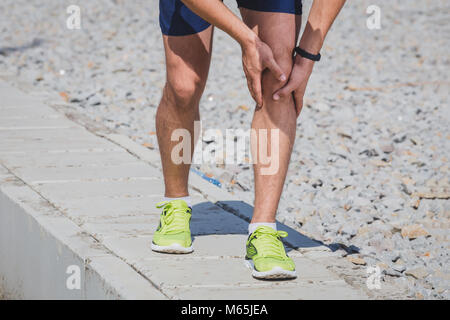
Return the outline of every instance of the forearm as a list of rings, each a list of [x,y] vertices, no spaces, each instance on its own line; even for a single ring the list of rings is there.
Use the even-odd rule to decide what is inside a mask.
[[[234,14],[219,0],[182,0],[182,2],[194,12],[205,20],[229,34],[234,39],[243,46],[247,43],[255,41],[257,36],[252,30],[247,27],[245,23]]]
[[[323,45],[326,36],[334,21],[344,4],[346,0],[314,0],[311,8],[306,26],[300,41],[300,47],[309,52],[315,54],[319,53]]]

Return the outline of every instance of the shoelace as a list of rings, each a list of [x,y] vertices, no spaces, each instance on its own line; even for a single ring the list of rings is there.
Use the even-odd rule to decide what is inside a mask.
[[[271,228],[260,227],[253,232],[250,239],[256,238],[260,244],[258,247],[258,251],[261,255],[265,257],[284,258],[286,257],[285,250],[280,238],[288,237],[288,233],[284,231],[276,231]]]
[[[186,229],[186,221],[189,216],[185,213],[191,213],[191,209],[188,207],[182,207],[174,205],[172,202],[163,201],[156,204],[156,208],[163,208],[163,212],[161,216],[162,224],[162,228],[164,229],[164,233],[168,234],[173,233],[178,233]]]

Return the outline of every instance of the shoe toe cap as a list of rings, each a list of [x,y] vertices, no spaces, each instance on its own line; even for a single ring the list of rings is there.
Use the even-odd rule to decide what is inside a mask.
[[[296,270],[295,269],[295,265],[291,259],[290,258],[286,259],[269,258],[265,257],[267,258],[262,258],[256,259],[255,264],[255,268],[259,271],[263,272],[265,271],[269,271],[276,267],[279,267],[285,270],[292,271]]]
[[[155,234],[153,238],[153,242],[158,245],[163,246],[168,246],[174,244],[178,244],[184,247],[187,247],[191,245],[191,237],[190,233],[184,232],[180,233],[174,234]]]

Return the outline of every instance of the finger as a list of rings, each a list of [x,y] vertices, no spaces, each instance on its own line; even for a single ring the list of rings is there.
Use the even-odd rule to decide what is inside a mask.
[[[303,94],[301,93],[296,93],[295,91],[291,94],[293,95],[294,103],[296,111],[296,116],[299,117],[301,111],[303,106]]]
[[[247,86],[252,97],[255,101],[256,103],[256,96],[254,92],[253,87],[251,80],[251,76],[249,72],[248,73],[246,69],[244,69],[244,72],[246,76]]]
[[[248,89],[252,97],[257,104],[258,107],[262,106],[262,95],[258,96],[257,88],[259,83],[260,87],[261,85],[261,78],[256,75],[255,77],[255,74],[250,72],[245,68],[244,67],[244,72],[246,77]]]
[[[252,86],[250,81],[248,77],[246,80],[247,80],[247,85],[250,93],[252,97],[253,99],[254,97],[254,95]]]
[[[256,103],[259,108],[260,106],[260,102],[258,101],[258,97],[256,93],[255,94],[255,90],[253,84],[249,81],[247,81],[249,91],[253,99]]]
[[[254,95],[254,98],[256,102],[259,107],[262,107],[263,105],[262,91],[261,78],[260,74],[258,75],[257,75],[251,80],[251,84]]]
[[[281,81],[286,81],[286,76],[281,68],[277,63],[273,57],[273,56],[267,61],[267,65],[264,67],[267,67],[276,79],[280,80]]]
[[[282,87],[282,88],[278,90],[273,94],[273,98],[274,100],[278,100],[287,96],[293,92],[294,90],[298,88],[300,84],[298,82],[295,77],[291,77],[286,85]]]

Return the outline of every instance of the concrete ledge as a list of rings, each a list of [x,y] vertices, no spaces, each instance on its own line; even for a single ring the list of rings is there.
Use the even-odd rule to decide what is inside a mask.
[[[55,208],[47,201],[29,187],[0,167],[0,287],[5,298],[14,299],[166,299],[166,297],[128,265],[112,253]],[[70,266],[78,267],[80,272],[80,289],[68,289],[66,283],[72,274],[67,272]]]

